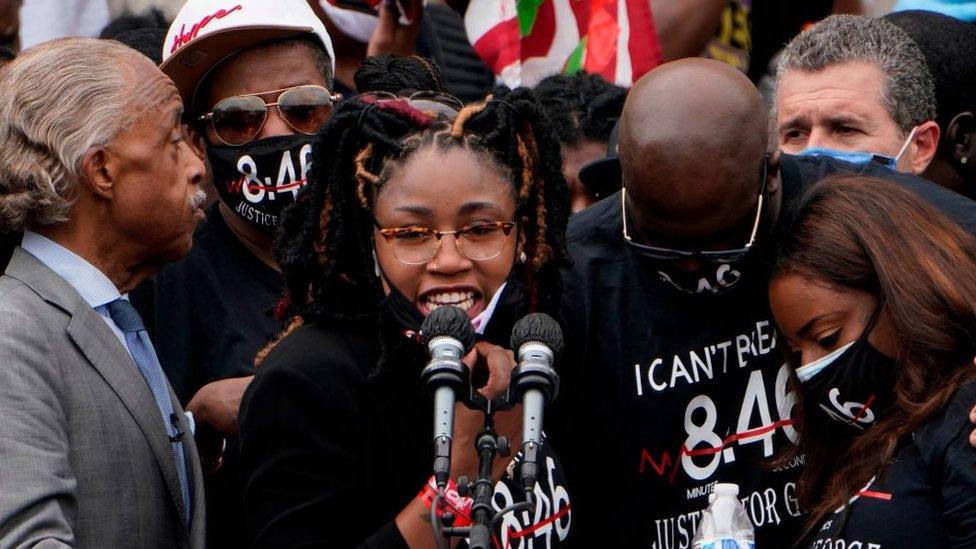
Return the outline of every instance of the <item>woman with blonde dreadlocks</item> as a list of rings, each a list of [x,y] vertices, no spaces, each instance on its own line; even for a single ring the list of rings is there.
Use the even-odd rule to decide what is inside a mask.
[[[561,294],[559,269],[566,261],[564,234],[569,208],[558,147],[531,92],[499,90],[483,102],[456,110],[405,91],[397,96],[374,95],[342,104],[316,143],[311,183],[284,219],[275,249],[287,280],[292,318],[288,328],[264,359],[243,401],[240,421],[243,477],[247,526],[254,547],[434,547],[428,486],[432,470],[432,406],[419,377],[428,357],[416,334],[426,314],[450,304],[464,309],[480,337],[465,361],[487,383],[479,390],[488,398],[505,391],[515,360],[505,347],[515,320],[531,311],[554,312]],[[558,458],[546,447],[532,510],[506,514],[494,534],[498,547],[556,547],[569,534],[570,503]],[[457,407],[451,477],[478,477],[474,440],[484,421],[481,413]],[[525,498],[510,456],[495,461],[493,504],[497,511]],[[518,446],[521,411],[496,412],[495,429]]]

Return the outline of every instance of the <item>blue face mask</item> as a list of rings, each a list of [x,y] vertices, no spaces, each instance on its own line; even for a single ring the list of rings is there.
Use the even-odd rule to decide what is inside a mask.
[[[796,154],[799,156],[817,156],[826,157],[856,165],[866,165],[873,162],[881,165],[895,171],[898,162],[911,143],[915,134],[917,128],[913,128],[897,155],[894,157],[875,153],[859,151],[844,151],[823,147],[808,148]]]

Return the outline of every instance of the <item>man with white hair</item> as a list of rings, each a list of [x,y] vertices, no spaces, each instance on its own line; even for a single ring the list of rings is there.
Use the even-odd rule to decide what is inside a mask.
[[[35,46],[0,72],[0,231],[24,230],[24,236],[0,282],[0,487],[0,547],[203,547],[204,511],[199,460],[188,420],[166,381],[139,315],[127,300],[127,293],[166,263],[188,253],[192,232],[202,218],[204,165],[184,141],[181,125],[182,102],[174,84],[147,59],[117,42],[69,38]]]
[[[835,15],[818,23],[792,40],[785,49],[778,70],[778,83],[775,101],[775,122],[779,148],[786,153],[803,156],[827,156],[853,164],[879,163],[892,169],[917,175],[925,171],[937,151],[940,133],[938,124],[934,120],[936,113],[935,88],[922,52],[906,33],[888,21],[852,15]]]

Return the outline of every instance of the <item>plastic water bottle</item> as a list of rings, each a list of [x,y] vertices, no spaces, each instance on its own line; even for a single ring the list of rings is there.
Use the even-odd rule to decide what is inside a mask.
[[[739,490],[738,485],[727,483],[719,483],[714,486],[713,493],[709,495],[709,507],[704,511],[692,544],[692,549],[755,549],[755,538],[754,529],[744,507],[737,497]]]

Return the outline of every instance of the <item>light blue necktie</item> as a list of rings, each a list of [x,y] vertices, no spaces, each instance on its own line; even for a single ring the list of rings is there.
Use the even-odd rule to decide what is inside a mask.
[[[178,475],[188,523],[191,515],[190,494],[182,438],[183,434],[179,428],[179,418],[175,414],[170,396],[160,364],[141,317],[128,300],[118,299],[106,305],[113,321],[124,333],[127,346],[154,398],[163,420],[164,426],[171,443],[171,448]]]

